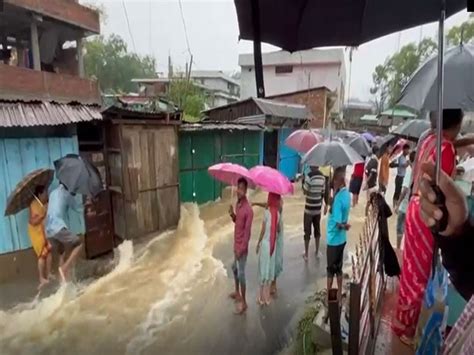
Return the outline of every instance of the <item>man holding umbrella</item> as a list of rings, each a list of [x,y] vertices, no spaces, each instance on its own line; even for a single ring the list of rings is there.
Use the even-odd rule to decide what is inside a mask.
[[[65,221],[65,217],[70,209],[74,210],[79,213],[82,213],[82,207],[75,199],[75,194],[68,191],[67,187],[61,182],[58,187],[53,190],[50,194],[46,225],[46,233],[54,249],[60,256],[59,274],[63,282],[67,280],[71,266],[75,263],[80,252],[83,244],[79,236],[70,231]]]
[[[103,185],[97,168],[87,161],[75,154],[70,154],[54,162],[57,177],[60,182],[59,186],[51,192],[50,196],[46,222],[46,233],[53,247],[60,255],[60,260],[59,273],[63,282],[68,279],[70,270],[74,265],[82,249],[83,244],[81,238],[70,230],[65,220],[66,215],[70,209],[74,210],[82,214],[82,204],[78,203],[75,199],[77,193],[88,196],[95,197],[103,190]]]

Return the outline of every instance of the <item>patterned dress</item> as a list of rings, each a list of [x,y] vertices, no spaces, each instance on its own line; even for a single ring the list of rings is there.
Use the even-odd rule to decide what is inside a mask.
[[[270,248],[270,238],[271,220],[271,216],[269,210],[267,209],[264,214],[264,219],[265,229],[264,236],[262,240],[259,255],[258,261],[259,267],[259,276],[260,284],[268,284],[272,282],[275,278],[276,274],[276,262],[278,251],[278,238],[274,253],[271,255]],[[280,214],[278,214],[278,223],[281,228],[282,224]],[[279,271],[281,272],[281,268]]]
[[[431,271],[434,241],[431,231],[422,220],[420,212],[419,183],[422,176],[421,168],[422,164],[428,161],[434,161],[436,156],[436,135],[430,134],[421,145],[417,159],[412,173],[413,177],[413,193],[407,209],[405,236],[405,247],[403,254],[402,274],[400,281],[399,296],[396,314],[392,327],[397,335],[410,337],[414,336],[426,287]],[[447,174],[452,176],[455,169],[455,151],[452,142],[443,139],[442,150],[441,169]]]

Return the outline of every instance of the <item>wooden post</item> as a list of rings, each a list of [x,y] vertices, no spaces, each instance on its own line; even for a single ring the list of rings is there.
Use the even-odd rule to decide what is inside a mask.
[[[33,59],[33,66],[34,70],[36,70],[40,71],[41,69],[40,53],[39,44],[39,39],[38,32],[37,23],[35,18],[32,18],[32,20],[30,24],[30,34],[31,44]]]
[[[80,78],[84,78],[85,77],[84,66],[83,44],[83,40],[82,38],[78,38],[76,41],[77,58],[78,64],[78,74]]]
[[[349,314],[350,312],[349,321],[349,355],[355,355],[359,354],[360,318],[360,310],[361,288],[359,283],[353,281],[350,285],[350,297]]]
[[[332,354],[337,355],[343,355],[342,342],[340,321],[340,308],[337,295],[339,291],[336,289],[330,289],[328,292],[328,309],[330,324],[331,336],[332,350]]]

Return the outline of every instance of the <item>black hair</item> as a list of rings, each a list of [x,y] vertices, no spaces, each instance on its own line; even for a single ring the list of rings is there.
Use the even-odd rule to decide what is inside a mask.
[[[245,178],[241,177],[240,177],[237,182],[238,185],[242,185],[240,184],[244,185],[244,186],[247,190],[248,186],[248,182]]]
[[[402,149],[404,150],[409,149],[410,149],[410,145],[408,144],[404,144]]]
[[[463,119],[464,115],[463,111],[460,109],[444,109],[443,112],[443,124],[442,126],[443,130],[447,130],[461,124]]]
[[[414,163],[416,157],[416,153],[415,151],[411,151],[409,155],[409,159],[411,163]]]
[[[376,155],[377,155],[379,150],[377,146],[373,146],[372,149],[372,153]]]
[[[38,197],[45,191],[45,186],[43,185],[38,185],[35,187],[34,194],[37,198]]]

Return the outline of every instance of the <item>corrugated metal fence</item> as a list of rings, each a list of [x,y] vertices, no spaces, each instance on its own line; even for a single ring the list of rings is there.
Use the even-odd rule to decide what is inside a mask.
[[[78,153],[78,143],[76,135],[70,137],[52,138],[0,138],[0,212],[3,216],[7,198],[18,182],[28,173],[35,169],[42,168],[53,167],[53,162],[57,159],[69,153]],[[16,215],[5,217],[0,217],[0,253],[15,251],[28,248],[31,246],[30,240],[27,232],[28,220],[28,210],[24,210]],[[72,230],[77,233],[84,233],[84,225],[83,214],[79,214],[71,211],[69,217],[69,223]],[[51,189],[57,186],[57,180],[52,183]]]
[[[262,132],[258,131],[228,131],[217,130],[211,131],[179,132],[180,185],[180,192],[181,202],[196,202],[200,204],[206,202],[215,200],[221,196],[222,185],[218,182],[211,178],[207,171],[208,167],[221,162],[230,162],[239,164],[250,168],[261,163],[261,158]]]

